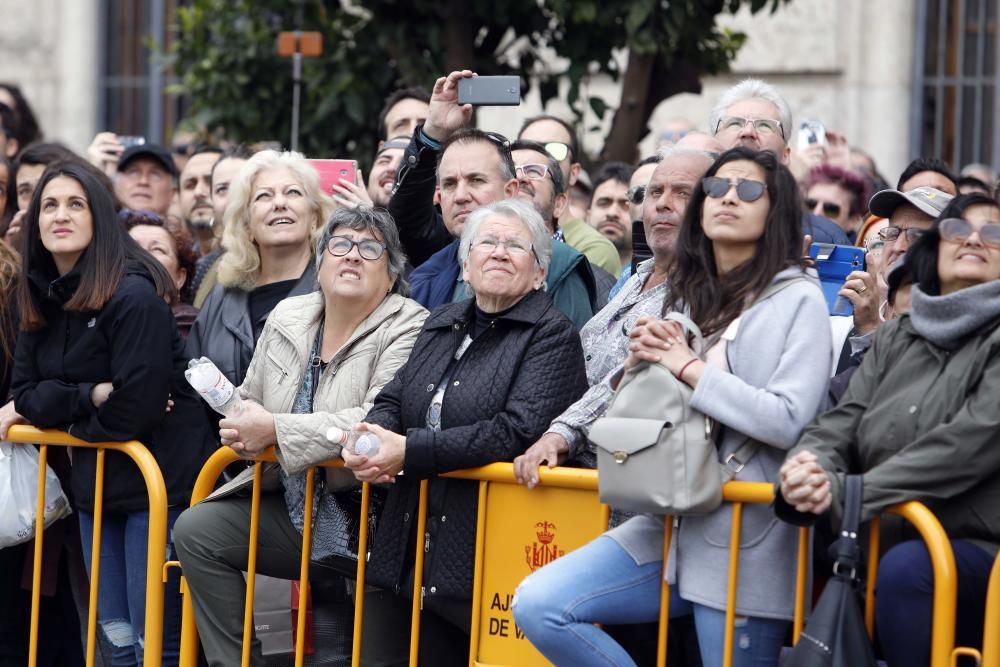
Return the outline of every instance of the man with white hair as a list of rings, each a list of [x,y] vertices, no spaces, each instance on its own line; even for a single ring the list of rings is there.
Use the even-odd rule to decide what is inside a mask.
[[[790,155],[788,140],[794,130],[791,108],[775,87],[759,79],[748,78],[725,91],[714,106],[709,117],[709,129],[725,149],[743,146],[759,151],[771,151],[787,166]],[[834,222],[808,212],[803,214],[803,231],[815,242],[851,245],[847,236]]]

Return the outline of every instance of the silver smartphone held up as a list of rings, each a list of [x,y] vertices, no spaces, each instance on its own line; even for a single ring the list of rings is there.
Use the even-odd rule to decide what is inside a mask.
[[[460,79],[458,83],[458,101],[460,105],[469,104],[479,106],[516,106],[521,104],[521,85],[519,76],[479,76]]]

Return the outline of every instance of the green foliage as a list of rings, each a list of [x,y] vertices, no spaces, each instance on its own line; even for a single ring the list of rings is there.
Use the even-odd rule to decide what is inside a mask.
[[[296,29],[296,7],[303,8],[302,29],[322,32],[324,55],[303,60],[300,149],[313,156],[356,156],[367,161],[375,150],[377,117],[385,96],[400,85],[420,85],[430,88],[437,77],[460,65],[484,74],[519,74],[526,87],[537,81],[543,101],[557,96],[560,75],[569,79],[568,103],[581,115],[586,105],[599,115],[614,110],[605,99],[580,97],[580,83],[598,71],[618,79],[622,72],[616,54],[625,46],[640,54],[654,54],[666,72],[678,57],[694,65],[704,74],[724,72],[746,37],[715,26],[716,15],[748,4],[754,12],[769,6],[773,12],[784,0],[624,0],[617,2],[578,0],[370,0],[361,5],[345,0],[255,0],[195,0],[178,8],[179,37],[165,57],[178,79],[173,91],[189,95],[194,122],[222,132],[230,139],[248,142],[275,140],[287,145],[290,136],[292,95],[292,60],[276,56],[277,32]],[[541,56],[546,47],[570,64],[565,70],[551,71],[553,58]]]

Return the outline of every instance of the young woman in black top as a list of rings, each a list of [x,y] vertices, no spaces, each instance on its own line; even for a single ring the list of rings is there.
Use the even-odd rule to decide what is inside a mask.
[[[111,196],[86,166],[67,162],[50,165],[39,181],[25,218],[24,254],[18,292],[21,331],[17,341],[12,386],[17,413],[37,427],[64,429],[74,436],[91,442],[139,440],[153,453],[165,478],[170,508],[170,523],[188,503],[194,479],[216,442],[198,398],[182,377],[187,361],[167,300],[174,287],[161,264],[132,240],[116,217]],[[111,451],[106,456],[98,620],[114,651],[113,665],[141,665],[144,625],[148,516],[147,490],[137,467],[123,455]],[[70,483],[77,505],[88,568],[93,522],[96,450],[75,449]],[[179,634],[179,600],[175,580],[168,588],[165,612],[164,664],[176,663]]]

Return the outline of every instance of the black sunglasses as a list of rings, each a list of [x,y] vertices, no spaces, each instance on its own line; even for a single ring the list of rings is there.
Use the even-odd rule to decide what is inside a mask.
[[[804,201],[806,208],[811,212],[816,209],[817,204],[822,204],[822,209],[825,216],[832,218],[838,217],[842,210],[841,205],[831,202],[822,201],[812,198],[806,198]]]
[[[511,142],[502,134],[490,131],[486,131],[482,133],[493,143],[497,145],[501,153],[505,156],[510,156],[512,155],[511,150]],[[512,156],[511,161],[513,160]]]
[[[763,195],[767,188],[765,183],[753,180],[741,180],[734,182],[724,178],[712,176],[702,178],[702,187],[705,194],[710,197],[718,199],[724,197],[734,185],[739,200],[749,203],[756,201]]]

